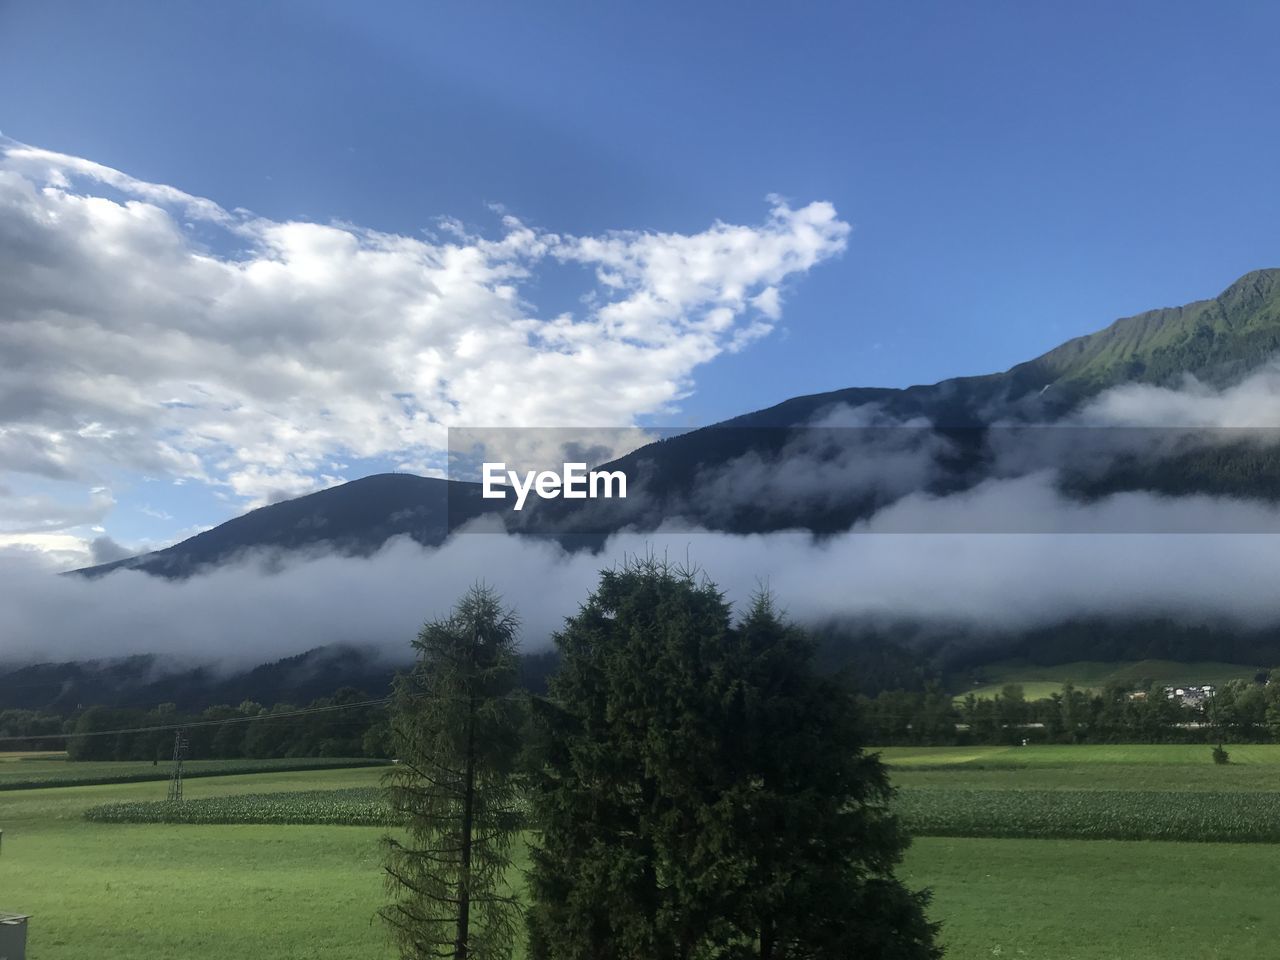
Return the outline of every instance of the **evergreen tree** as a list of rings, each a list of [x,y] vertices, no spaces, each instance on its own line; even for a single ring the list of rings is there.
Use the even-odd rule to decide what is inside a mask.
[[[517,903],[506,883],[511,838],[520,829],[514,774],[520,719],[515,695],[517,673],[515,643],[517,622],[492,590],[476,586],[465,595],[448,618],[426,624],[414,642],[418,660],[411,672],[396,679],[390,721],[391,741],[397,762],[385,777],[390,805],[407,824],[403,838],[389,835],[384,840],[387,886],[395,901],[381,911],[398,940],[402,957],[488,960],[510,956],[517,923]]]
[[[532,849],[529,955],[536,960],[661,960],[683,956],[697,932],[677,865],[661,844],[660,825],[682,815],[673,802],[671,778],[696,775],[698,761],[714,752],[709,730],[701,729],[697,713],[715,656],[710,651],[728,640],[729,610],[716,590],[651,559],[602,573],[599,588],[556,637],[562,663],[549,684],[549,701],[535,701],[536,719],[545,744],[532,798],[541,839]]]
[[[905,891],[891,873],[907,842],[885,807],[890,792],[883,766],[863,753],[851,689],[816,677],[811,669],[812,647],[800,632],[783,625],[763,598],[737,630],[730,626],[730,610],[714,585],[649,559],[603,574],[598,590],[556,638],[563,660],[537,715],[546,744],[534,798],[540,837],[533,850],[530,956],[538,960],[677,960],[889,958],[912,960],[937,956],[921,895]]]
[[[783,621],[768,595],[761,595],[735,632],[733,655],[726,667],[725,755],[720,759],[730,785],[718,807],[727,819],[720,829],[704,829],[702,837],[723,837],[723,848],[708,850],[706,861],[733,865],[734,886],[723,893],[719,911],[733,922],[734,932],[720,956],[766,960],[832,960],[850,958],[921,960],[942,955],[932,942],[937,928],[924,917],[927,894],[908,892],[892,874],[909,841],[887,808],[891,793],[886,770],[875,755],[866,755],[854,700],[846,686],[815,675],[811,667],[812,647],[805,633]],[[685,854],[696,864],[698,850]]]

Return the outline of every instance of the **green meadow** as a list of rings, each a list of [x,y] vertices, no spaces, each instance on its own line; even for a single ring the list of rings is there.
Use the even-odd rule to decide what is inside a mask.
[[[390,958],[394,955],[375,916],[383,895],[377,844],[385,827],[300,824],[108,823],[86,821],[85,810],[105,804],[135,804],[164,799],[164,782],[57,786],[0,793],[0,909],[30,913],[30,960],[198,960],[236,956],[270,958]],[[1280,847],[1264,843],[1025,839],[918,836],[900,870],[906,880],[935,891],[931,915],[943,923],[943,939],[953,960],[1019,957],[1088,960],[1264,957],[1280,939],[1280,916],[1272,907],[1280,884]],[[1156,791],[1173,805],[1179,790],[1198,793],[1199,810],[1217,811],[1216,794],[1239,795],[1238,804],[1280,788],[1280,745],[1230,747],[1233,763],[1214,766],[1207,747],[1178,745],[886,749],[882,754],[904,796],[928,796],[937,816],[947,816],[946,792],[984,791],[985,801],[1053,811],[1053,803],[1125,802],[1129,790],[1136,810]],[[361,797],[378,784],[380,769],[356,768],[207,776],[187,783],[186,797],[223,811],[250,804],[287,807],[323,791],[343,791],[333,797]],[[1089,790],[1096,796],[1041,802],[1035,798]]]
[[[0,794],[0,829],[5,830],[0,856],[0,910],[29,913],[29,960],[160,960],[239,957],[282,958],[373,958],[393,956],[373,915],[382,897],[377,841],[382,829],[350,826],[170,825],[102,824],[84,820],[86,808],[108,802],[164,799],[165,783],[128,783],[24,790]],[[381,769],[274,772],[198,779],[185,784],[184,794],[193,799],[262,793],[377,786]]]
[[[1082,790],[1205,791],[1280,791],[1280,744],[1227,745],[1232,762],[1224,766],[1213,765],[1209,746],[1201,744],[1175,744],[1102,745],[1036,745],[1024,747],[985,746],[969,747],[898,747],[882,749],[881,756],[892,768],[894,784],[904,788],[920,787],[1025,790],[1077,789]]]

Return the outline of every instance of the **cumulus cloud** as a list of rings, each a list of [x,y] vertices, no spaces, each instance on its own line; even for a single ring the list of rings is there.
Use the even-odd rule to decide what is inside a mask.
[[[93,553],[86,539],[76,534],[68,533],[28,533],[24,534],[0,534],[0,569],[7,565],[16,564],[18,568],[27,568],[35,570],[46,576],[55,571],[87,566],[93,562]]]
[[[720,223],[694,234],[625,230],[585,237],[552,233],[504,215],[491,237],[470,232],[455,221],[442,222],[432,236],[398,236],[350,224],[273,221],[85,160],[0,140],[0,456],[8,472],[95,485],[110,476],[143,474],[205,482],[251,506],[344,480],[332,463],[347,458],[385,458],[428,472],[442,468],[448,425],[536,426],[631,425],[642,415],[669,412],[691,391],[697,367],[766,333],[779,320],[785,285],[844,249],[849,228],[827,202],[795,207],[772,197],[763,221],[752,226]],[[592,279],[576,311],[545,315],[527,297],[540,269],[558,264],[580,265]]]

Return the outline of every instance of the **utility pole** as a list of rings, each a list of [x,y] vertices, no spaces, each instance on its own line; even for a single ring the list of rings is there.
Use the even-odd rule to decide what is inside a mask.
[[[173,757],[173,767],[169,783],[168,796],[169,801],[181,801],[183,797],[183,764],[189,744],[185,730],[180,728],[175,734]]]

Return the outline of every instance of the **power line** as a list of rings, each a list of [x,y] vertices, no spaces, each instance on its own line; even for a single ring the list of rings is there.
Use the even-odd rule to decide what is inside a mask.
[[[54,740],[168,732],[257,721],[291,721],[317,714],[366,707],[385,706],[395,698],[389,696],[356,702],[298,709],[290,711],[175,723],[170,724],[96,731],[24,735],[13,735],[0,737],[0,743]],[[415,699],[431,698],[436,700],[455,699],[462,701],[468,698],[420,693],[408,693],[408,697]],[[515,700],[522,699],[522,693],[492,699]]]
[[[181,802],[183,798],[183,765],[189,745],[184,729],[179,729],[175,734],[173,760],[173,768],[169,784],[168,797],[169,802]]]
[[[284,720],[335,711],[388,704],[392,698],[387,697],[344,704],[337,704],[312,708],[305,708],[279,713],[268,713],[211,720],[194,721],[143,727],[123,728],[110,730],[0,737],[0,743],[21,741],[95,737],[166,732],[174,732],[185,729],[215,726],[264,720]]]

